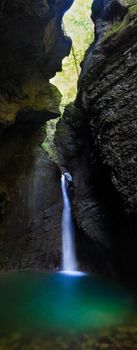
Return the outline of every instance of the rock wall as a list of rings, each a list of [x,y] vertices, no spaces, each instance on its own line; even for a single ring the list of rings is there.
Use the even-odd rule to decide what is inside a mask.
[[[56,72],[61,70],[62,60],[70,52],[71,44],[71,39],[65,36],[62,29],[62,18],[65,12],[71,5],[74,0],[22,0],[6,1],[0,0],[0,45],[1,49],[0,66],[0,271],[29,268],[34,269],[51,269],[58,268],[60,263],[60,234],[61,210],[60,173],[58,168],[48,157],[41,146],[45,137],[45,121],[60,116],[59,106],[61,99],[61,95],[57,88],[50,83],[49,79],[54,76]]]
[[[82,66],[81,75],[78,84],[78,92],[75,104],[67,107],[63,119],[59,122],[56,135],[56,141],[60,164],[71,171],[74,179],[74,196],[73,203],[74,217],[79,231],[85,238],[89,237],[88,257],[90,255],[90,265],[96,270],[119,279],[136,283],[137,245],[137,188],[136,155],[137,113],[136,106],[137,84],[137,67],[136,63],[137,47],[137,22],[136,5],[130,6],[125,6],[114,0],[101,2],[94,0],[92,8],[92,19],[95,24],[95,39],[87,51]]]
[[[47,155],[39,144],[43,141],[44,132],[41,127],[19,125],[6,129],[1,143],[0,154],[2,165],[0,169],[1,187],[1,193],[3,193],[3,203],[1,199],[0,237],[0,269],[3,271],[28,268],[34,269],[49,269],[58,268],[60,263],[60,253],[61,237],[60,232],[61,216],[61,212],[60,173],[58,167],[50,161]]]
[[[64,13],[71,5],[74,0],[58,0],[48,1],[16,0],[12,1],[8,0],[4,1],[0,0],[0,45],[1,49],[0,66],[0,123],[9,125],[14,123],[20,112],[25,111],[33,111],[45,113],[45,121],[46,119],[46,113],[52,113],[56,116],[59,112],[57,107],[59,103],[56,88],[49,84],[48,79],[54,76],[56,72],[61,70],[62,60],[65,56],[69,54],[71,46],[71,39],[65,36],[62,30],[62,18]]]

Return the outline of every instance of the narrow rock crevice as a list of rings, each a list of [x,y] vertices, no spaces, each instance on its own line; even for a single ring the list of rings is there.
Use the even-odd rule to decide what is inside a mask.
[[[78,93],[74,104],[66,108],[63,118],[58,125],[55,139],[57,147],[60,166],[64,166],[71,171],[74,181],[74,187],[73,210],[78,232],[85,237],[89,236],[93,249],[89,249],[91,268],[110,276],[135,285],[136,281],[135,271],[137,251],[136,228],[137,223],[136,210],[137,175],[136,170],[136,96],[137,92],[136,75],[136,12],[114,0],[102,3],[94,1],[92,7],[92,19],[95,23],[95,40],[86,52],[78,85]]]

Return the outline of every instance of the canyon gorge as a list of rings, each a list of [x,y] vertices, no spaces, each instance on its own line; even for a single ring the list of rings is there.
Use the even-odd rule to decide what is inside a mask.
[[[63,32],[62,21],[63,15],[72,6],[73,0],[22,1],[18,0],[11,2],[8,0],[0,2],[0,42],[2,49],[0,63],[0,220],[0,271],[9,271],[22,269],[55,270],[59,268],[61,256],[61,246],[60,229],[62,205],[60,183],[60,175],[62,170],[68,170],[73,176],[72,200],[73,214],[75,226],[77,251],[79,266],[83,266],[88,271],[95,271],[125,283],[136,284],[137,242],[136,228],[137,224],[137,205],[136,134],[137,123],[136,118],[136,98],[137,92],[136,67],[137,44],[136,39],[137,23],[136,4],[128,3],[121,4],[118,0],[93,1],[91,19],[94,24],[94,40],[86,52],[81,67],[81,72],[78,82],[78,89],[76,100],[65,108],[64,114],[57,124],[55,135],[55,142],[58,160],[51,160],[41,146],[46,135],[45,123],[49,120],[60,117],[59,107],[61,100],[61,95],[57,88],[49,81],[61,68],[63,58],[69,55],[72,43],[71,39]]]
[[[137,3],[130,0],[93,0],[87,7],[90,12],[90,26],[83,14],[85,1],[78,0],[81,7],[81,18],[73,18],[77,28],[81,24],[88,36],[88,41],[79,31],[79,41],[76,35],[77,45],[85,46],[83,59],[79,67],[73,41],[65,26],[65,15],[78,7],[73,7],[77,0],[0,0],[0,174],[0,350],[137,350],[137,297],[136,290],[137,276],[136,272],[137,260],[137,99]],[[67,69],[66,58],[71,57],[72,61],[67,76],[69,82],[65,81],[61,92],[56,82],[63,69]],[[72,90],[70,94],[67,85],[71,80]],[[75,97],[76,81],[77,79],[77,92]]]

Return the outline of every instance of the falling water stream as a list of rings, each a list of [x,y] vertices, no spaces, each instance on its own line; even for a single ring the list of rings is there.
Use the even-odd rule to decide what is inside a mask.
[[[62,267],[64,272],[72,272],[76,271],[77,267],[76,258],[75,244],[74,239],[74,228],[72,219],[71,206],[71,205],[68,193],[68,185],[70,181],[72,181],[71,175],[68,173],[66,173],[61,175],[61,184],[63,200],[63,204],[62,223]]]
[[[128,347],[129,350],[136,349],[137,337],[136,327],[137,323],[136,318],[136,309],[134,299],[127,291],[111,282],[91,274],[84,274],[77,271],[76,255],[74,237],[74,232],[69,194],[69,185],[72,179],[69,173],[64,173],[61,178],[61,182],[63,201],[62,226],[62,267],[63,273],[54,272],[30,271],[23,271],[4,273],[0,273],[0,349],[5,350],[33,350],[37,349],[42,350],[70,350],[74,348],[77,350],[111,349],[126,349],[123,346],[128,333],[128,343],[132,342],[133,347]],[[128,325],[135,326],[129,331]],[[119,347],[114,347],[117,340]],[[113,347],[107,347],[110,343]],[[122,338],[123,343],[119,344]],[[99,336],[101,340],[98,342]]]

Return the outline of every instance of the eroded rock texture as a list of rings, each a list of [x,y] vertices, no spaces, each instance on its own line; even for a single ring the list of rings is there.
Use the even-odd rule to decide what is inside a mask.
[[[70,52],[71,44],[71,39],[65,36],[62,29],[62,18],[65,12],[71,5],[74,0],[21,0],[7,1],[0,0],[0,45],[1,49],[0,62],[0,270],[9,270],[29,268],[34,269],[51,269],[59,267],[60,259],[60,233],[61,213],[60,174],[57,165],[50,161],[47,155],[41,147],[43,141],[45,137],[43,125],[48,120],[60,116],[59,107],[61,95],[57,88],[50,83],[49,79],[54,76],[57,71],[61,70],[62,60]]]
[[[58,125],[56,137],[56,142],[59,152],[59,157],[61,166],[69,168],[74,178],[74,198],[73,203],[74,215],[79,231],[84,235],[90,237],[88,253],[91,265],[98,270],[125,280],[136,281],[135,273],[137,261],[137,170],[136,162],[137,148],[137,110],[136,106],[137,88],[137,15],[134,6],[128,8],[114,0],[109,2],[98,2],[94,1],[93,6],[92,18],[95,23],[95,41],[87,51],[82,66],[82,70],[78,86],[78,94],[74,106],[67,106],[63,119]]]
[[[3,203],[1,199],[2,208],[0,222],[0,269],[3,271],[28,268],[34,269],[51,269],[59,267],[60,259],[60,251],[61,237],[60,233],[61,217],[61,210],[60,175],[58,167],[50,161],[47,155],[39,144],[42,142],[44,134],[41,127],[19,125],[6,129],[0,145],[0,156],[2,165],[0,169],[1,189],[1,193],[3,193]]]
[[[14,123],[20,111],[29,110],[54,113],[55,115],[59,114],[58,106],[59,98],[56,88],[49,84],[48,79],[54,76],[57,71],[61,70],[62,60],[65,56],[69,54],[71,46],[71,39],[65,36],[62,30],[61,25],[63,15],[68,8],[72,5],[73,0],[58,0],[48,1],[16,0],[12,1],[8,0],[4,1],[0,0],[0,45],[1,49],[0,64],[0,123],[9,124]]]

